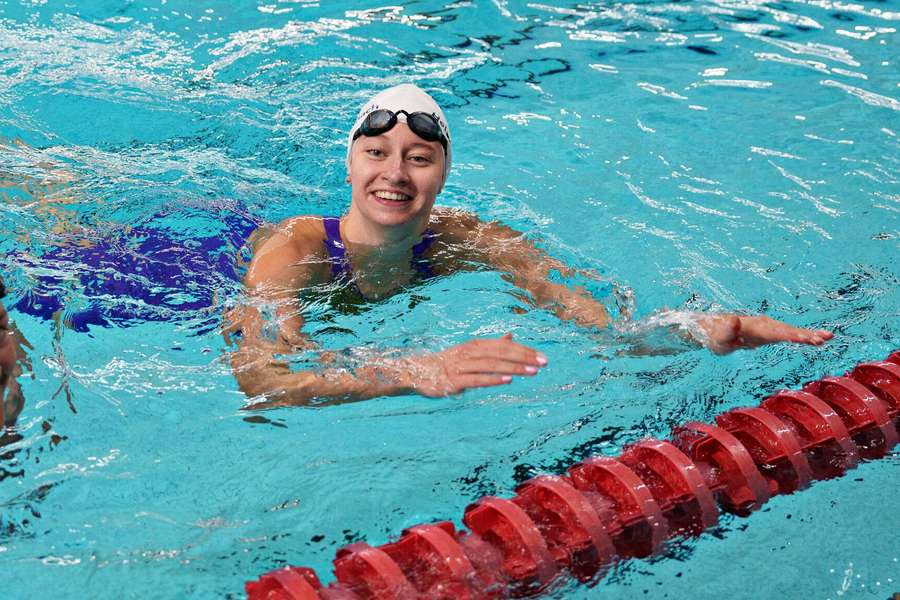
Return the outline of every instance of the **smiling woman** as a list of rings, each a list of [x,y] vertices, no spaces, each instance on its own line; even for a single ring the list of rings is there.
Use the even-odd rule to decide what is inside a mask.
[[[34,347],[17,380],[26,402],[13,427],[0,434],[0,560],[5,598],[42,598],[50,587],[97,600],[131,597],[210,600],[236,595],[247,578],[289,562],[327,571],[336,547],[364,538],[375,546],[410,525],[457,514],[482,495],[509,497],[517,484],[596,454],[615,456],[643,436],[667,437],[671,426],[759,403],[761,393],[835,373],[900,346],[897,181],[897,9],[879,2],[632,2],[609,5],[578,0],[258,2],[68,0],[64,2],[0,2],[0,180],[0,270],[8,285],[8,318]],[[820,482],[803,494],[781,497],[745,521],[726,519],[702,537],[674,540],[670,559],[626,560],[595,585],[553,590],[560,600],[667,596],[705,600],[746,597],[752,588],[777,590],[785,597],[860,600],[896,584],[897,546],[880,516],[900,512],[896,490],[900,461],[866,461],[853,476]],[[439,103],[452,136],[450,172],[420,233],[395,245],[366,243],[353,228],[346,155],[361,169],[363,133],[349,146],[360,107],[377,93],[403,81],[417,84]],[[781,344],[721,357],[686,343],[667,329],[695,310],[760,314],[837,334],[823,348]],[[550,359],[534,376],[511,374],[512,383],[437,399],[411,395],[331,406],[247,412],[242,407],[355,399],[406,382],[430,395],[448,381],[461,387],[478,350],[494,361],[503,333]],[[219,334],[225,309],[244,304],[243,337],[227,348]],[[408,114],[435,112],[423,106],[384,104],[398,119],[384,134],[413,127]],[[600,329],[598,307],[576,285],[607,306],[613,323]],[[680,355],[621,356],[667,345]],[[741,335],[754,330],[748,317],[739,318]]]
[[[509,384],[515,376],[532,376],[548,364],[544,354],[513,341],[510,333],[495,339],[473,340],[436,353],[369,361],[366,365],[349,371],[333,368],[292,372],[278,356],[316,347],[300,330],[304,322],[297,297],[306,289],[336,281],[356,302],[383,299],[422,279],[477,268],[496,269],[529,295],[532,304],[585,327],[604,329],[611,323],[606,307],[583,289],[572,289],[553,281],[550,273],[571,271],[517,232],[498,223],[483,223],[473,214],[434,207],[451,164],[451,137],[443,113],[432,97],[414,85],[405,84],[380,92],[362,108],[349,136],[346,180],[352,187],[350,210],[342,217],[299,216],[287,220],[256,248],[246,279],[251,301],[231,311],[226,334],[241,332],[231,363],[242,391],[259,399],[252,405],[257,408],[282,405],[329,404],[393,395],[447,396],[472,388]],[[736,315],[690,315],[694,339],[718,354],[774,342],[789,341],[818,345],[832,338],[828,331],[799,329],[765,317],[740,317]],[[266,336],[265,307],[274,309],[277,334]],[[640,352],[654,351],[639,343]]]

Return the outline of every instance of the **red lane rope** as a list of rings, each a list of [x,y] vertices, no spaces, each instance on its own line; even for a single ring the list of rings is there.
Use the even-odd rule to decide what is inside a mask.
[[[626,447],[618,458],[592,457],[570,467],[566,476],[540,475],[521,484],[512,498],[483,497],[466,508],[463,521],[469,531],[458,531],[450,521],[407,528],[396,541],[376,548],[359,541],[338,550],[334,563],[335,582],[324,588],[312,569],[286,566],[244,584],[249,600],[480,600],[537,595],[566,572],[582,581],[592,580],[617,558],[659,553],[667,537],[698,534],[717,523],[719,509],[744,516],[761,507],[772,495],[792,493],[808,486],[813,480],[839,476],[863,459],[877,458],[889,452],[900,440],[900,351],[896,351],[885,360],[860,364],[845,376],[824,378],[805,385],[802,391],[781,390],[766,398],[758,408],[736,408],[716,417],[716,425],[693,422],[674,428],[671,442],[648,438]]]

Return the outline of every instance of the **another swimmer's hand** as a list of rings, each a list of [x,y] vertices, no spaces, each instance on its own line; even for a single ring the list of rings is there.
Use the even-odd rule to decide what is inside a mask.
[[[715,354],[727,354],[738,349],[751,348],[774,343],[789,342],[819,346],[834,337],[831,331],[798,328],[765,316],[707,315],[697,321],[708,337],[704,344]]]
[[[0,430],[5,426],[11,426],[15,424],[16,420],[24,405],[24,401],[16,377],[18,370],[17,360],[18,356],[15,335],[9,328],[8,315],[2,302],[0,302]]]
[[[548,363],[546,356],[526,346],[513,342],[511,333],[496,339],[482,339],[470,341],[433,354],[406,359],[408,384],[416,393],[430,397],[440,397],[458,394],[467,389],[509,384],[514,376],[532,376]]]

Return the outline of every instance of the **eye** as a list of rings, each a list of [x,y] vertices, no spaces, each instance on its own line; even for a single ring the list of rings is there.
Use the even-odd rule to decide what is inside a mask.
[[[370,148],[365,150],[365,153],[374,158],[380,158],[384,156],[384,152],[378,148]]]
[[[427,165],[432,163],[434,161],[430,157],[422,155],[410,155],[409,160],[415,164],[420,165]]]

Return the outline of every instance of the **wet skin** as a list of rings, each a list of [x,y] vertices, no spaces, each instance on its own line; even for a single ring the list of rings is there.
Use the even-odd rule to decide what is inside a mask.
[[[21,372],[18,362],[19,355],[16,333],[11,329],[8,314],[2,301],[0,301],[0,428],[13,426],[24,405],[24,399],[16,378]]]
[[[249,301],[226,314],[225,335],[241,330],[231,362],[239,387],[250,397],[263,398],[251,406],[257,408],[285,405],[331,404],[383,396],[413,393],[431,397],[458,394],[468,389],[508,384],[517,376],[533,376],[548,364],[544,354],[514,341],[510,334],[493,339],[473,340],[439,352],[380,360],[352,370],[327,369],[293,372],[276,355],[317,346],[302,330],[303,318],[297,301],[298,291],[330,282],[331,270],[323,244],[324,233],[320,216],[300,216],[284,221],[256,248],[246,279]],[[433,207],[443,183],[443,149],[439,143],[423,141],[402,122],[380,136],[359,138],[353,147],[347,181],[352,188],[350,210],[341,220],[340,230],[359,290],[370,299],[386,298],[408,283],[414,275],[410,268],[411,248],[420,241],[427,227],[438,235],[427,256],[438,276],[475,268],[495,269],[525,293],[526,301],[585,327],[603,329],[611,322],[605,307],[584,290],[572,289],[550,280],[552,270],[566,275],[571,269],[544,253],[520,233],[501,224],[481,222],[474,214]],[[707,338],[701,341],[716,354],[783,341],[820,345],[832,337],[828,331],[800,329],[764,316],[696,315],[696,321]],[[278,337],[265,336],[260,305],[273,306],[278,326]]]

